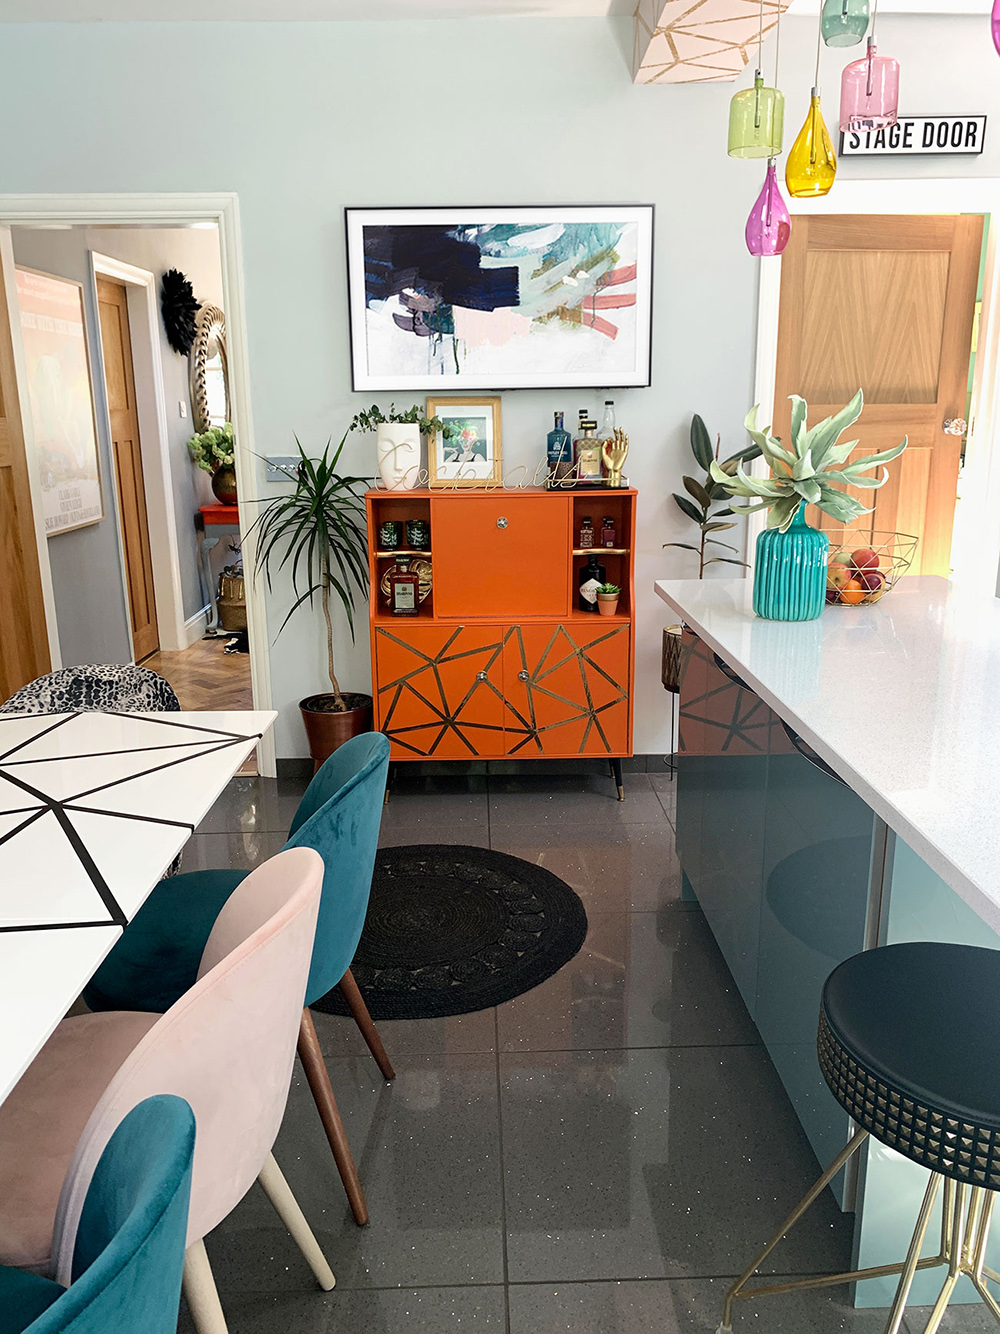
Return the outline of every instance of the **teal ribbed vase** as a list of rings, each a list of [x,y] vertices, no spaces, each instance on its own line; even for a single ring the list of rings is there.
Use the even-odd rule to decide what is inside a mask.
[[[829,541],[827,535],[805,523],[803,504],[796,513],[787,531],[767,529],[757,536],[752,608],[758,616],[768,619],[793,621],[814,619],[820,616],[825,604]]]

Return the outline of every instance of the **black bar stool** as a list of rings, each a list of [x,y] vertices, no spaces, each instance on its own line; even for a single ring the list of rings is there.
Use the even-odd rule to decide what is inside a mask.
[[[869,950],[845,961],[828,978],[823,989],[818,1038],[819,1061],[827,1084],[858,1127],[845,1147],[727,1293],[719,1334],[730,1334],[733,1303],[739,1300],[896,1274],[900,1277],[884,1334],[898,1334],[915,1271],[946,1265],[947,1273],[924,1334],[936,1332],[960,1277],[968,1275],[993,1317],[1000,1323],[1000,1306],[985,1281],[1000,1282],[1000,1275],[984,1263],[996,1191],[1000,1190],[1000,951],[939,943],[908,943]],[[931,1172],[906,1259],[894,1264],[753,1288],[745,1287],[763,1262],[870,1135]],[[938,1193],[944,1186],[940,1245],[936,1255],[922,1259],[920,1254]]]

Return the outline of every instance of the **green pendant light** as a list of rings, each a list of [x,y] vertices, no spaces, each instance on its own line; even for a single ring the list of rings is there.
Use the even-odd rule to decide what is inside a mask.
[[[736,93],[731,100],[728,139],[728,154],[733,157],[746,159],[763,158],[770,159],[780,154],[782,149],[784,110],[784,94],[776,87],[765,87],[761,66],[764,2],[760,0],[759,19],[758,58],[753,87]]]

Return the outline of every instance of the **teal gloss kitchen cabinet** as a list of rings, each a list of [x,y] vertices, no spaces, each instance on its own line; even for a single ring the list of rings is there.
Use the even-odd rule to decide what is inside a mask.
[[[680,862],[819,1160],[833,1158],[848,1138],[848,1119],[825,1086],[816,1058],[816,1029],[823,983],[836,964],[864,948],[872,861],[878,838],[873,813],[702,640],[685,628],[682,650],[677,771],[677,845]]]

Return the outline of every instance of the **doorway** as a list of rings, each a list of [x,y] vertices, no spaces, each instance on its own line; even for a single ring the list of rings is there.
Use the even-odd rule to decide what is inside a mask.
[[[96,284],[107,405],[117,487],[120,533],[123,550],[133,654],[139,664],[160,648],[147,509],[126,288],[122,283],[99,277]]]
[[[873,528],[917,532],[919,563],[912,572],[939,573],[968,588],[996,593],[1000,560],[1000,430],[996,384],[1000,345],[1000,279],[994,223],[1000,209],[1000,179],[947,179],[839,182],[831,198],[797,206],[786,256],[760,265],[755,396],[763,419],[788,420],[787,393],[804,393],[813,421],[844,404],[861,382],[866,391],[866,410],[858,425],[859,455],[895,444],[907,432],[912,446],[890,470],[887,486],[862,497],[866,505],[876,502]],[[811,263],[828,288],[811,310],[812,331],[800,314],[800,324],[813,347],[782,361],[779,330],[783,310],[786,265],[792,270],[787,290],[800,286],[802,262]],[[889,299],[868,329],[844,329],[844,319],[871,305],[870,297],[881,281]],[[970,357],[977,277],[981,282],[978,342],[969,394]],[[874,364],[858,363],[858,348],[882,324]],[[763,522],[753,515],[748,530],[748,559]],[[810,393],[792,378],[803,370],[816,376]],[[829,292],[830,275],[839,268],[845,285],[836,293]],[[833,384],[834,371],[853,380],[846,393]],[[857,297],[857,282],[873,282],[862,299]],[[961,503],[955,510],[961,459]],[[936,357],[929,329],[939,333]],[[868,247],[881,254],[881,260],[864,253]]]
[[[62,234],[75,228],[154,229],[213,229],[217,235],[221,266],[221,297],[214,302],[226,310],[231,413],[237,441],[235,463],[239,488],[247,496],[255,495],[253,437],[248,395],[246,338],[237,200],[230,195],[38,196],[0,196],[0,268],[9,296],[14,263],[11,227],[46,228]],[[138,406],[138,422],[116,424],[115,465],[121,459],[120,477],[115,476],[116,500],[125,516],[134,497],[135,524],[122,523],[122,546],[127,537],[138,557],[126,563],[123,549],[121,567],[128,570],[128,604],[148,603],[131,621],[132,641],[123,656],[143,658],[151,642],[144,626],[162,619],[157,568],[163,505],[149,504],[155,492],[170,494],[164,478],[150,469],[147,445],[159,431],[146,432],[143,414],[144,387],[139,383],[139,342],[148,341],[150,329],[158,339],[160,326],[156,284],[143,290],[127,281],[126,309],[133,364],[133,400]],[[263,593],[246,570],[246,616],[249,632],[253,706],[264,710],[270,707],[270,679]],[[36,528],[36,550],[27,553],[26,576],[40,584],[51,667],[70,660],[61,652],[49,553]],[[176,417],[178,401],[165,398],[162,384],[147,389],[147,398],[156,398],[152,416],[162,428],[170,409]],[[273,736],[269,732],[259,748],[259,769],[265,776],[275,773]],[[253,522],[252,503],[239,508],[239,536],[244,539]],[[137,439],[142,473],[128,466],[133,446],[122,446]],[[235,705],[221,696],[193,707],[225,709]],[[144,539],[141,529],[139,500],[145,491],[148,528]],[[160,634],[159,651],[181,655],[187,646],[166,646]],[[104,321],[93,342],[105,343]],[[115,389],[115,371],[109,373],[109,392]],[[109,300],[101,314],[110,319]],[[115,294],[120,324],[120,294]],[[30,475],[27,489],[35,493]],[[118,274],[101,274],[115,280]]]

